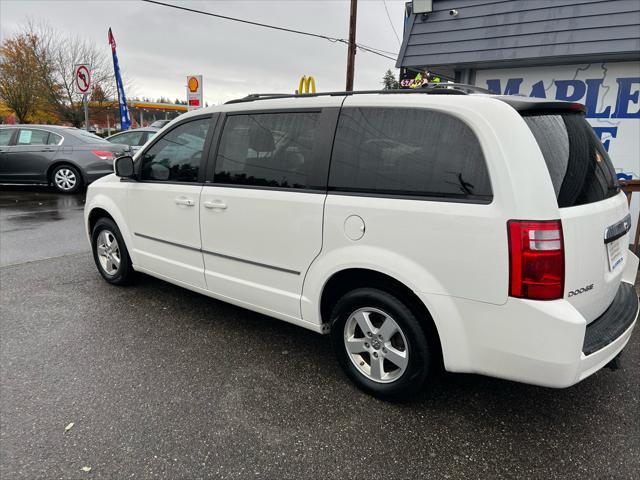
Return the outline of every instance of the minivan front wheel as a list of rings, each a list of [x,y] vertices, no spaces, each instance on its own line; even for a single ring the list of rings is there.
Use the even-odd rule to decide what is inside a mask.
[[[431,367],[430,348],[422,326],[411,309],[400,299],[384,291],[372,288],[359,288],[348,293],[340,299],[333,310],[331,332],[333,345],[340,363],[347,376],[361,389],[375,396],[383,398],[401,398],[406,397],[420,390],[426,381]]]
[[[76,193],[82,186],[82,178],[78,170],[73,166],[64,164],[55,167],[51,173],[51,182],[56,189],[57,190],[62,193]]]
[[[129,255],[119,230],[115,223],[110,218],[100,218],[96,223],[92,232],[92,246],[94,261],[101,275],[107,282],[117,285],[123,285],[129,283],[133,275],[133,270]]]

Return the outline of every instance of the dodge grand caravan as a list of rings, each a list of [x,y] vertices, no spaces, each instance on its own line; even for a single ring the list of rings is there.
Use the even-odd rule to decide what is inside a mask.
[[[472,372],[549,387],[567,387],[581,381],[614,359],[629,341],[638,316],[639,301],[633,286],[639,259],[627,249],[631,224],[626,198],[620,191],[609,156],[585,119],[581,104],[476,93],[472,88],[450,85],[410,93],[380,92],[254,96],[186,114],[175,120],[132,158],[117,158],[115,173],[90,185],[84,215],[97,269],[109,284],[127,284],[136,270],[224,301],[322,333],[330,333],[338,360],[349,378],[365,391],[381,397],[403,397],[423,387],[439,364],[450,372]]]

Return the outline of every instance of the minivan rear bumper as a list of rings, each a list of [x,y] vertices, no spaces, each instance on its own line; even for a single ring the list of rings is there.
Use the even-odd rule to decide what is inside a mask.
[[[603,349],[620,338],[633,324],[638,314],[638,308],[639,300],[633,285],[625,282],[621,282],[613,302],[603,314],[592,322],[588,324],[586,328],[582,351],[584,355],[589,356]]]
[[[626,273],[612,304],[600,317],[590,323],[567,300],[545,301],[533,301],[509,297],[504,305],[496,305],[458,298],[424,294],[419,295],[431,312],[440,336],[446,371],[476,373],[537,385],[556,388],[570,387],[601,369],[620,353],[630,339],[638,319],[640,304],[634,287],[628,280],[634,276]],[[630,253],[627,267],[637,271],[638,259]]]
[[[598,371],[619,354],[629,341],[638,318],[639,312],[639,300],[633,285],[622,282],[613,303],[604,314],[586,327],[585,337],[578,375],[575,384]]]

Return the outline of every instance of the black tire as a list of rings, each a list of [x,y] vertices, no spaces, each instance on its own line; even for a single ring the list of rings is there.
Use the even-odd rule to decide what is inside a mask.
[[[50,181],[53,186],[58,192],[66,194],[75,194],[83,188],[84,184],[82,176],[77,168],[68,164],[62,164],[54,167],[50,175]],[[73,184],[70,183],[73,179]]]
[[[435,349],[430,347],[423,327],[413,310],[397,297],[384,291],[373,288],[359,288],[346,294],[337,302],[331,316],[331,333],[333,346],[341,366],[348,377],[362,390],[374,396],[385,399],[403,399],[409,397],[422,389],[435,363],[432,358]],[[395,379],[386,384],[371,379],[359,369],[370,367],[371,355],[377,355],[381,350],[374,351],[372,344],[365,344],[369,350],[363,353],[361,358],[353,360],[345,345],[345,326],[354,313],[363,308],[372,308],[380,311],[393,319],[403,334],[402,343],[406,342],[407,360],[405,370]],[[386,372],[387,361],[385,357],[382,371]],[[371,315],[372,325],[376,320]],[[360,365],[365,367],[357,367],[356,362]],[[379,341],[377,347],[382,348]],[[391,363],[390,368],[396,367]]]
[[[131,282],[134,276],[134,272],[127,249],[121,234],[116,224],[109,218],[103,217],[98,220],[93,229],[91,238],[93,255],[94,261],[98,270],[104,279],[109,283],[115,285],[125,285]],[[106,269],[101,261],[98,246],[103,243],[105,237],[117,240],[117,247],[119,262],[116,268],[108,268],[116,266],[113,259],[104,259],[107,265]],[[104,232],[104,237],[99,236]]]

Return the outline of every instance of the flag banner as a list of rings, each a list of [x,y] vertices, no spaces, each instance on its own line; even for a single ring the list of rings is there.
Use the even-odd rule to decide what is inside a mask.
[[[108,39],[111,47],[113,59],[115,77],[117,86],[120,118],[121,130],[129,130],[131,123],[128,110],[127,103],[122,80],[120,72],[116,50],[116,43],[111,28],[109,28],[108,35]]]

